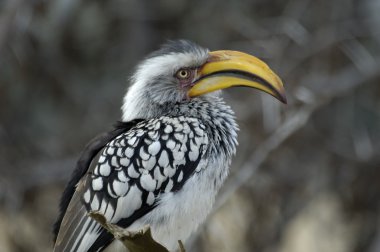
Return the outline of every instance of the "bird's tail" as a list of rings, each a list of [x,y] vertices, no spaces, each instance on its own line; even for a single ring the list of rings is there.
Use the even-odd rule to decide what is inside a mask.
[[[78,196],[74,196],[69,205],[66,213],[63,219],[54,248],[54,252],[84,252],[91,251],[91,248],[99,236],[102,228],[100,224],[90,217],[88,215],[85,207],[80,200]]]

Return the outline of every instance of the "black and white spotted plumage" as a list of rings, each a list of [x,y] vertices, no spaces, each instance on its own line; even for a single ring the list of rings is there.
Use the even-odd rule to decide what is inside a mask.
[[[112,251],[120,246],[109,233],[87,215],[88,211],[94,210],[102,213],[108,221],[134,231],[141,229],[145,225],[150,225],[154,238],[171,250],[176,249],[178,240],[186,240],[193,231],[203,222],[210,210],[218,190],[228,174],[228,167],[237,145],[237,127],[232,110],[226,105],[218,92],[189,100],[180,93],[174,93],[167,88],[174,83],[168,83],[173,71],[178,69],[170,70],[168,75],[155,69],[149,72],[151,76],[148,83],[143,83],[144,66],[150,68],[162,60],[168,66],[175,63],[187,66],[199,65],[207,61],[207,50],[188,42],[180,41],[175,50],[169,46],[164,52],[158,53],[141,65],[133,79],[134,83],[127,94],[123,106],[123,120],[127,122],[126,127],[104,137],[85,152],[78,168],[64,193],[61,206],[62,213],[56,224],[57,237],[54,251]],[[153,85],[161,85],[161,101],[156,92],[152,98],[149,89]],[[178,55],[183,62],[174,61]],[[151,75],[155,70],[157,75]]]
[[[94,210],[99,211],[105,215],[108,220],[123,227],[128,227],[137,219],[155,208],[161,194],[179,191],[194,172],[200,172],[203,167],[199,164],[208,144],[208,137],[205,131],[205,127],[196,118],[186,118],[182,116],[176,118],[164,117],[143,122],[138,124],[126,133],[120,135],[106,145],[99,157],[97,164],[87,177],[83,197],[83,202],[86,207],[87,211]]]

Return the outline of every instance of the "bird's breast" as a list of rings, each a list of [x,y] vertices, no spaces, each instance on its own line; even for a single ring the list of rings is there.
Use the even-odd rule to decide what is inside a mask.
[[[189,179],[180,191],[162,194],[159,199],[159,205],[152,211],[131,225],[128,229],[135,231],[140,229],[145,225],[150,225],[153,238],[161,243],[171,251],[178,248],[178,240],[185,242],[194,231],[198,228],[200,224],[204,222],[211,210],[218,190],[218,186],[216,186],[215,180],[223,180],[228,168],[224,162],[214,161],[210,162],[204,161],[200,164],[202,172],[196,173]]]

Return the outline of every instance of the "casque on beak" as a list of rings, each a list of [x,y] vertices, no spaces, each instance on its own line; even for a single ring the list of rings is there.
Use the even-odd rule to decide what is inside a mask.
[[[189,97],[194,97],[218,90],[236,86],[245,86],[261,90],[271,95],[286,104],[287,102],[283,85],[281,79],[262,61],[255,57],[248,54],[236,51],[221,50],[219,51],[214,51],[209,53],[209,59],[201,68],[199,73],[200,77],[193,83],[193,87],[188,92]]]

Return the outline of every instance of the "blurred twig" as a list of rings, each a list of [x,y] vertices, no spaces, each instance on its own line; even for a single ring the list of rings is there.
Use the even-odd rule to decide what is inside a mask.
[[[3,11],[0,14],[0,52],[7,40],[9,35],[9,33],[12,29],[14,18],[19,8],[22,4],[25,1],[21,0],[11,0],[6,3],[5,2],[5,7]]]
[[[250,180],[257,170],[266,160],[270,153],[271,153],[284,143],[289,137],[302,128],[309,120],[312,114],[324,105],[328,103],[333,99],[343,96],[349,92],[351,92],[374,77],[379,76],[379,72],[373,69],[362,75],[358,74],[354,66],[348,66],[330,78],[329,87],[326,91],[321,92],[319,96],[314,98],[312,103],[304,105],[295,112],[288,116],[288,118],[282,123],[280,127],[263,142],[258,146],[256,150],[251,156],[243,165],[235,175],[228,180],[224,188],[223,192],[218,198],[215,205],[214,212],[216,212],[238,188]],[[374,61],[376,62],[380,62],[380,58]]]
[[[298,110],[287,113],[287,117],[283,123],[278,128],[278,129],[265,140],[257,146],[257,148],[243,164],[236,174],[230,177],[227,181],[217,199],[211,215],[217,212],[226,202],[243,184],[247,183],[267,159],[270,154],[277,149],[288,139],[307,124],[311,116],[319,109],[334,99],[347,95],[347,93],[352,92],[363,84],[372,79],[380,76],[380,72],[373,68],[363,73],[358,73],[358,69],[354,66],[350,65],[330,77],[328,76],[321,77],[321,79],[329,79],[327,89],[311,92],[304,87],[309,82],[308,75],[300,84],[300,92],[295,92],[295,94],[300,93],[307,93],[308,97],[296,97],[301,101],[306,102]],[[194,238],[188,243],[191,248],[196,239]],[[374,62],[380,62],[380,57],[374,57]],[[206,221],[203,225],[207,225]]]

